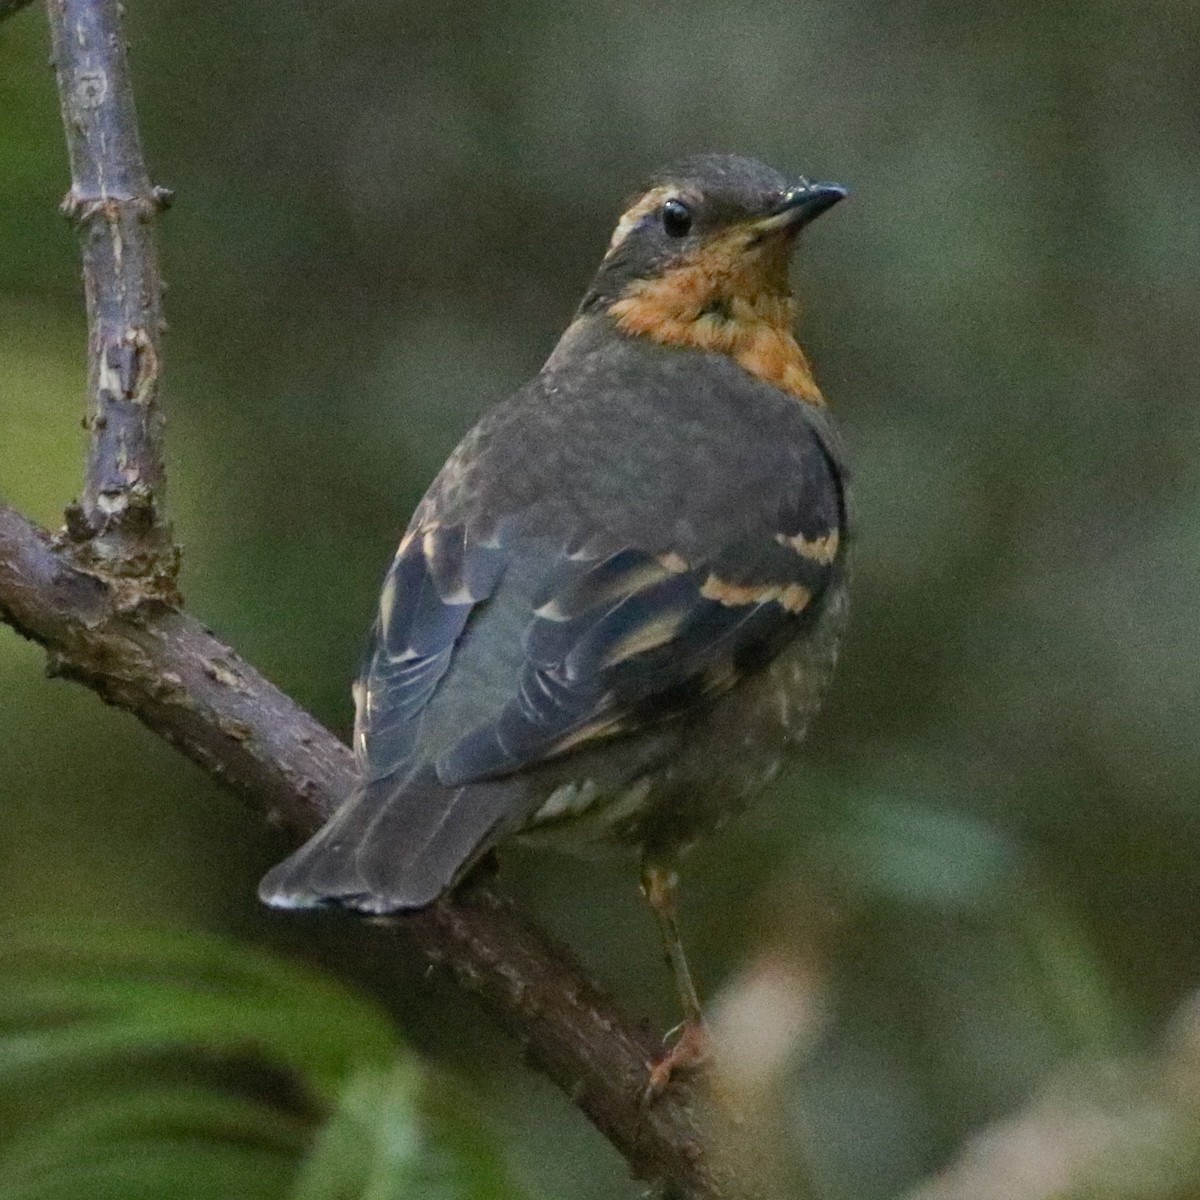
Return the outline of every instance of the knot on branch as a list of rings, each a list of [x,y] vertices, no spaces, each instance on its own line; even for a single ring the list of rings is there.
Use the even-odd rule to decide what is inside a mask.
[[[95,109],[105,102],[109,91],[108,75],[102,70],[96,69],[82,69],[76,74],[72,97],[77,106],[86,109]]]
[[[73,502],[65,509],[64,526],[56,542],[69,553],[73,566],[111,588],[112,606],[115,612],[127,614],[149,606],[181,607],[183,599],[177,584],[182,550],[171,540],[169,527],[161,518],[150,495],[142,489],[135,488],[111,494],[101,493],[90,513],[78,502]]]
[[[138,327],[128,327],[106,343],[99,358],[99,376],[97,383],[103,394],[100,402],[118,400],[142,404],[148,403],[153,396],[158,381],[160,369],[158,357],[153,340],[145,329]],[[104,418],[98,413],[93,422],[94,429]]]
[[[95,193],[86,193],[73,186],[65,195],[59,206],[60,211],[74,224],[82,226],[98,218],[109,224],[116,224],[124,214],[147,223],[158,213],[170,207],[175,197],[174,190],[161,186],[154,186],[146,193],[115,195],[107,192]]]

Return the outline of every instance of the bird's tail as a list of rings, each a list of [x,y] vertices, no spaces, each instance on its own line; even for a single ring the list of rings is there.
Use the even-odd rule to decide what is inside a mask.
[[[355,792],[321,830],[291,856],[268,872],[259,885],[259,899],[275,908],[302,908],[333,904],[376,914],[423,907],[443,894],[525,814],[526,788],[514,779],[449,788],[428,777],[398,779],[394,776],[368,783]]]

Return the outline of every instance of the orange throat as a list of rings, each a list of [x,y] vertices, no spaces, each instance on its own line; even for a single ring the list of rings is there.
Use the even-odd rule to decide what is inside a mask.
[[[670,269],[657,278],[635,281],[623,296],[609,306],[608,312],[622,332],[649,338],[661,344],[727,354],[754,377],[783,390],[806,403],[822,407],[825,403],[808,361],[791,330],[796,306],[787,292],[763,288],[761,278],[713,272],[703,263],[686,263]]]

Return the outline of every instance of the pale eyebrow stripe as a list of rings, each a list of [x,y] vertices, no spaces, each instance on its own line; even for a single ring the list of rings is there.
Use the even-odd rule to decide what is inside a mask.
[[[678,194],[675,188],[659,186],[645,193],[620,217],[612,236],[607,254],[611,255],[620,245],[640,220],[670,198]]]

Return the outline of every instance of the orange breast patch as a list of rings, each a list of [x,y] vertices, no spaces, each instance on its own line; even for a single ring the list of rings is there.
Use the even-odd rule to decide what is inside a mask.
[[[753,375],[811,405],[825,404],[807,359],[791,331],[795,305],[788,295],[762,288],[760,279],[727,270],[729,263],[706,258],[672,268],[655,278],[636,281],[608,310],[622,331],[650,338],[658,343],[727,354]]]

